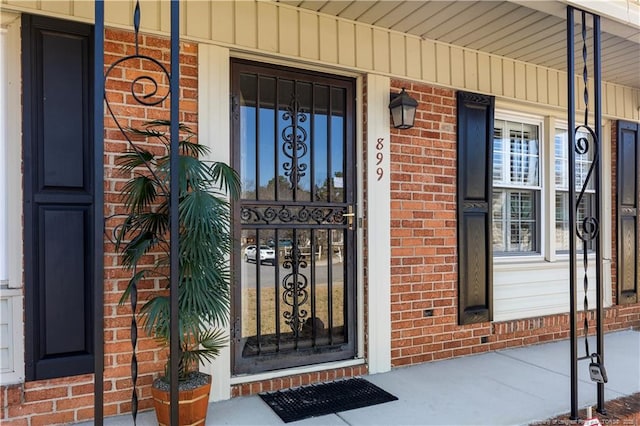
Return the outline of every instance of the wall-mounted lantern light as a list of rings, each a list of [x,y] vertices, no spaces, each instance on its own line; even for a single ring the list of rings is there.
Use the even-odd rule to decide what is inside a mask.
[[[391,93],[391,100],[389,106],[392,115],[393,127],[399,129],[408,129],[414,126],[415,115],[418,104],[418,102],[407,94],[404,87],[400,93]]]

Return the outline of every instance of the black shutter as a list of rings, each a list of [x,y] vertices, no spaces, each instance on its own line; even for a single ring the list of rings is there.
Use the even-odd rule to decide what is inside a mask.
[[[638,284],[640,264],[638,245],[639,222],[638,217],[638,202],[640,181],[639,177],[640,161],[640,150],[639,125],[634,123],[618,121],[617,134],[617,232],[618,239],[617,246],[617,298],[618,304],[634,303],[638,301]]]
[[[491,239],[492,163],[492,145],[494,122],[494,97],[464,92],[457,92],[457,200],[458,262],[458,294],[459,324],[466,324],[490,321],[492,317],[492,243]]]
[[[91,171],[93,159],[92,134],[92,26],[35,16],[23,15],[22,28],[24,194],[25,316],[26,375],[28,381],[88,373],[93,371],[93,209],[94,184]]]

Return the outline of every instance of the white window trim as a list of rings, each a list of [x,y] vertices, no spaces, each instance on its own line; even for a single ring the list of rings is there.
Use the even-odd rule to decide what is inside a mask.
[[[0,191],[0,196],[6,195],[4,217],[6,229],[4,240],[4,252],[0,243],[0,254],[6,262],[6,280],[0,284],[0,298],[6,300],[9,312],[6,316],[7,330],[6,342],[10,353],[10,367],[0,373],[0,384],[4,385],[24,382],[25,372],[24,368],[23,301],[22,287],[23,267],[22,212],[22,173],[21,142],[22,138],[21,125],[22,121],[21,108],[15,105],[21,105],[20,90],[21,86],[20,33],[21,22],[20,15],[3,11],[1,16],[0,39],[0,47],[2,51],[2,77],[0,81],[0,114],[4,130],[0,136],[0,173],[4,173],[6,191]],[[10,144],[9,141],[18,141]]]
[[[509,107],[495,111],[495,119],[517,121],[540,125],[541,175],[542,183],[541,206],[541,254],[531,255],[494,256],[494,287],[493,291],[494,315],[494,322],[565,313],[569,311],[568,281],[569,277],[569,255],[555,253],[555,239],[553,234],[555,221],[555,183],[554,166],[555,156],[547,153],[554,153],[555,136],[555,127],[562,127],[563,120],[550,116],[544,116],[545,111],[541,111],[539,115],[509,112],[518,106],[507,105]],[[604,304],[607,308],[612,305],[611,270],[611,246],[605,242],[611,241],[612,234],[611,223],[611,195],[612,191],[611,174],[611,123],[605,120],[602,128],[601,159],[601,209],[600,213],[602,220],[601,234],[603,243],[602,263],[603,271]],[[595,254],[589,254],[590,267],[589,272],[590,283],[595,283]],[[596,307],[595,285],[591,285],[588,294],[591,308]],[[578,262],[576,269],[577,276],[581,278],[583,274],[582,262]],[[580,284],[578,290],[578,300],[582,300],[584,293]]]
[[[547,200],[545,199],[546,171],[548,168],[545,160],[548,150],[546,144],[546,130],[544,119],[540,116],[516,112],[500,109],[496,109],[494,116],[494,121],[501,120],[519,122],[538,126],[539,130],[539,160],[540,166],[539,175],[541,185],[529,188],[532,190],[540,191],[540,225],[539,223],[540,232],[539,241],[540,253],[516,253],[494,256],[494,264],[507,263],[505,264],[536,261],[544,259],[547,242],[546,230],[548,219],[545,215],[547,208]],[[501,185],[500,188],[507,188],[512,186],[506,185]],[[522,188],[518,185],[517,188]]]

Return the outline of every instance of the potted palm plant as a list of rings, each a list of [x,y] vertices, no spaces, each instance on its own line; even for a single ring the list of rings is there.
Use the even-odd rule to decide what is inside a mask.
[[[211,377],[198,371],[199,363],[213,360],[228,341],[224,332],[230,305],[230,271],[228,262],[231,249],[230,208],[228,197],[237,198],[239,191],[239,179],[232,167],[220,162],[207,162],[202,159],[209,149],[195,142],[196,133],[181,123],[179,146],[179,169],[177,175],[179,182],[179,328],[180,332],[179,387],[180,399],[198,401],[200,414],[192,413],[199,408],[190,408],[180,402],[180,424],[204,424],[204,417],[200,420],[191,416],[206,416]],[[130,148],[117,159],[118,167],[128,178],[121,191],[125,208],[125,217],[116,234],[116,250],[121,256],[123,266],[131,271],[131,277],[120,302],[126,301],[137,289],[138,283],[144,279],[155,279],[160,281],[162,287],[146,299],[139,312],[140,324],[147,334],[168,348],[170,333],[170,316],[168,263],[170,242],[168,238],[169,218],[170,139],[168,133],[170,122],[162,120],[149,121],[141,128],[128,128]],[[169,407],[168,382],[170,361],[168,359],[163,374],[154,382],[152,392],[159,424],[169,424]]]

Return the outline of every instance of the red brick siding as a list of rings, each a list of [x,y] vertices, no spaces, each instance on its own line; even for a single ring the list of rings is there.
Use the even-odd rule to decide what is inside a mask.
[[[63,424],[92,419],[94,415],[93,375],[83,375],[0,387],[0,422],[4,425],[24,425]],[[131,353],[130,332],[131,311],[128,305],[119,306],[118,302],[131,274],[120,267],[112,244],[105,241],[104,318],[105,363],[104,378],[104,412],[106,416],[130,412],[132,386],[130,376],[130,357]],[[107,87],[108,97],[114,110],[124,126],[135,126],[149,119],[158,118],[168,119],[168,102],[157,108],[143,108],[136,104],[130,91],[130,86],[125,79],[140,75],[141,65],[134,63],[127,63],[125,68],[116,72]],[[121,212],[123,207],[118,195],[125,178],[115,168],[115,157],[127,149],[127,144],[111,118],[105,115],[105,176],[104,184],[105,198],[105,217]],[[181,61],[180,98],[181,120],[197,131],[197,45],[183,43],[181,47]],[[152,339],[141,337],[138,343],[138,364],[139,408],[143,410],[151,407],[150,386],[154,378],[161,370],[165,356]],[[105,35],[105,63],[107,67],[123,56],[134,52],[134,37],[132,33],[108,28]],[[170,57],[169,40],[142,34],[140,42],[140,52],[159,60],[168,67]],[[158,282],[146,282],[141,284],[139,300],[144,301],[150,289],[158,288]],[[115,223],[108,223],[106,232],[111,232]]]
[[[415,127],[409,130],[391,132],[391,234],[392,362],[393,366],[405,365],[567,338],[569,334],[569,315],[565,314],[511,321],[459,326],[457,322],[456,185],[456,111],[454,91],[405,81],[392,80],[392,91],[405,87],[410,95],[419,101]],[[640,304],[628,306],[613,306],[605,311],[605,331],[640,326]],[[595,318],[592,310],[590,314],[590,333],[595,332]],[[615,296],[615,266],[614,262],[613,292]],[[425,310],[432,310],[432,316],[427,316]],[[615,134],[612,150],[615,154]],[[615,183],[613,205],[615,207]],[[615,231],[615,211],[613,221]]]
[[[363,364],[358,366],[338,368],[311,373],[306,373],[278,378],[253,382],[232,386],[231,392],[232,397],[249,395],[264,392],[268,392],[322,382],[330,381],[338,379],[359,376],[367,374],[367,366]]]

